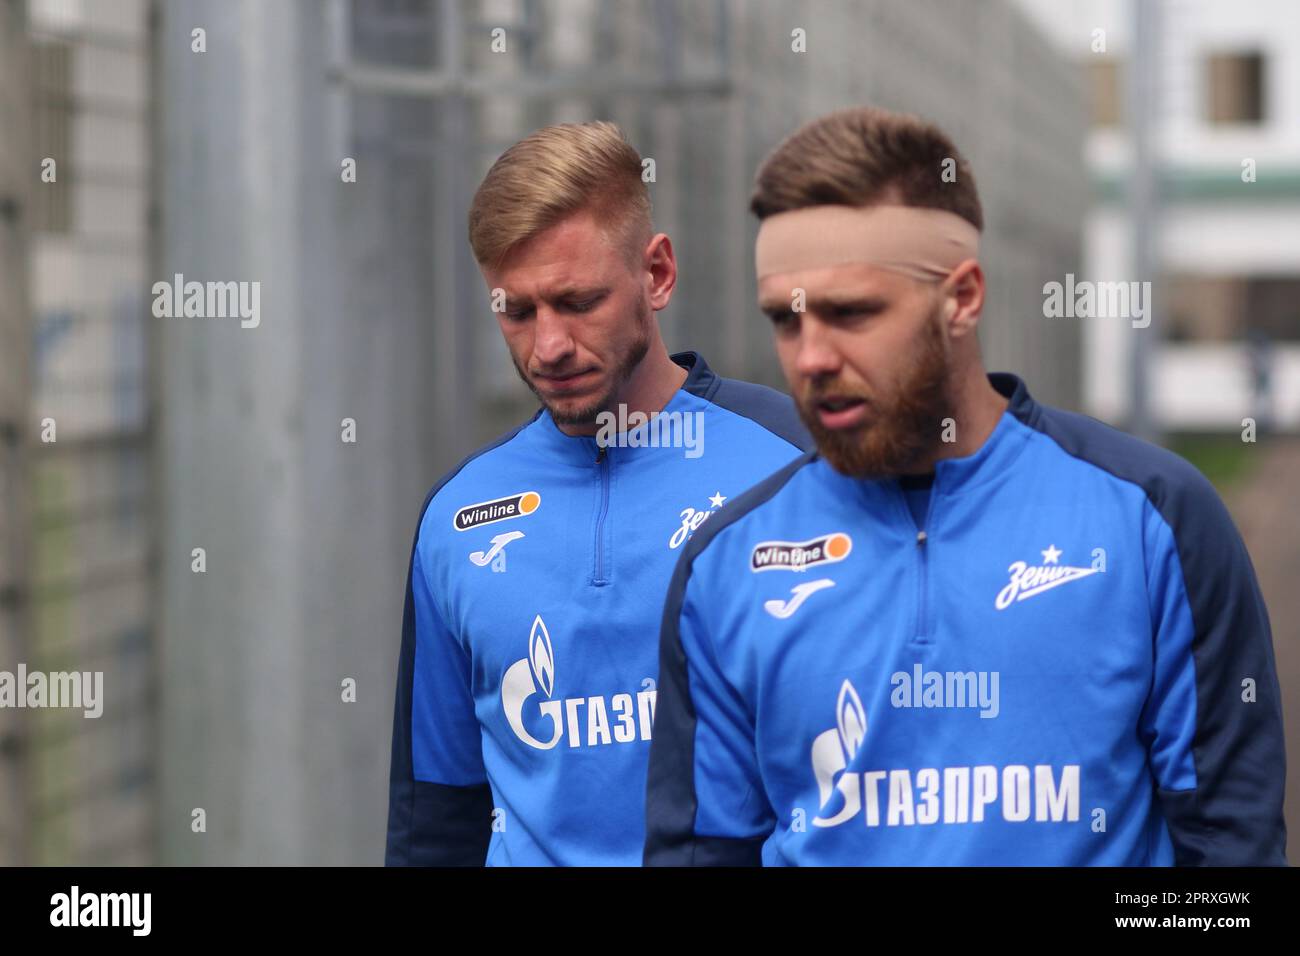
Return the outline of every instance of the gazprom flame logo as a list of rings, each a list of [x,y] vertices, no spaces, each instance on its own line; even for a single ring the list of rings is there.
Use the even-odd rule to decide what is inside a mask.
[[[650,741],[657,693],[655,679],[645,677],[638,692],[556,698],[555,654],[550,634],[541,616],[536,615],[530,629],[526,657],[511,664],[502,678],[501,694],[502,706],[510,728],[521,741],[534,749],[551,750],[565,737],[569,748]],[[570,686],[575,682],[571,669],[567,680]],[[542,738],[534,736],[532,731],[541,728]]]
[[[549,634],[539,614],[535,619],[530,635],[530,653],[529,657],[533,678],[548,698],[553,695],[554,657]]]
[[[866,734],[866,717],[864,708],[858,695],[847,678],[841,688],[837,704],[838,726],[840,742],[844,752],[846,763],[851,762]]]
[[[995,819],[1007,822],[1078,823],[1081,798],[1080,765],[1022,764],[937,767],[877,769],[870,765],[872,754],[864,747],[868,724],[862,703],[852,684],[846,679],[840,687],[835,706],[836,726],[815,736],[810,752],[818,792],[818,814],[811,822],[818,828],[837,827],[861,815],[861,823],[869,828],[942,824],[976,824]],[[919,762],[932,763],[922,752],[915,753]]]
[[[529,656],[513,663],[504,675],[501,691],[503,708],[511,729],[525,743],[537,749],[548,750],[556,746],[563,733],[562,702],[551,699],[554,687],[554,655],[550,636],[541,617],[537,614],[531,628],[529,638]],[[539,687],[547,699],[539,703],[541,713],[552,721],[550,740],[541,740],[530,734],[523,720],[523,709],[527,700],[537,694]]]
[[[820,814],[812,820],[814,826],[825,827],[836,826],[855,816],[861,808],[861,791],[857,784],[857,774],[843,772],[849,766],[865,738],[867,730],[867,718],[860,697],[847,678],[839,691],[836,707],[837,727],[819,734],[812,745],[812,764],[819,790]],[[839,812],[827,817],[821,816],[831,808],[836,792],[843,796],[843,805]]]

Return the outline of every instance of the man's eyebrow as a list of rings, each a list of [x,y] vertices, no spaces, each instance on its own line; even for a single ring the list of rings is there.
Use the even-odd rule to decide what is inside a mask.
[[[885,308],[888,300],[878,294],[845,292],[841,293],[832,292],[808,298],[809,308],[841,308],[847,306],[852,306],[878,310]]]
[[[606,294],[611,290],[606,286],[567,286],[550,294],[550,299],[559,299],[579,297],[591,297]]]
[[[792,304],[791,297],[775,297],[777,298],[760,299],[758,305],[759,309],[766,314],[778,314],[790,311]]]
[[[809,310],[820,310],[834,308],[842,308],[848,306],[878,311],[884,309],[888,304],[887,300],[878,294],[845,292],[841,293],[831,292],[808,297],[805,302]],[[758,306],[761,311],[769,315],[784,314],[792,310],[792,297],[779,296],[771,298],[760,298]]]
[[[588,298],[595,298],[610,294],[610,286],[564,286],[563,289],[557,289],[540,297],[548,302],[558,302],[563,299]],[[506,293],[506,308],[521,308],[532,305],[535,299],[530,295],[516,294]]]

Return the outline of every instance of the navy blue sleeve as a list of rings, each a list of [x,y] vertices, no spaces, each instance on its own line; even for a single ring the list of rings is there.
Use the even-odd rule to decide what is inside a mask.
[[[661,634],[659,685],[647,780],[647,837],[643,861],[646,866],[761,866],[761,850],[775,823],[763,794],[754,745],[753,725],[747,707],[722,675],[693,611],[685,606],[689,569],[684,561],[678,565],[665,608]]]
[[[459,649],[447,635],[428,592],[418,554],[418,533],[408,572],[393,728],[388,825],[385,865],[478,866],[484,864],[491,835],[492,794],[481,769],[480,736],[467,683],[467,667],[455,658]],[[416,700],[417,682],[428,693],[432,680],[417,681],[417,672],[442,671],[442,687],[435,689],[437,701]],[[420,749],[421,776],[428,776],[436,762],[441,772],[466,777],[453,783],[439,783],[417,778],[416,751]],[[432,708],[437,708],[446,719],[438,730],[443,752],[439,758],[431,746]],[[417,651],[425,647],[422,659],[417,662]]]
[[[1143,719],[1143,732],[1151,732],[1149,751],[1158,786],[1157,793],[1180,865],[1286,865],[1283,807],[1285,766],[1282,712],[1268,616],[1246,548],[1215,491],[1201,480],[1163,499],[1169,545],[1154,550],[1157,565],[1149,581],[1156,627],[1156,680]],[[1191,747],[1185,764],[1194,771],[1179,783],[1161,772],[1172,763],[1159,747],[1162,735],[1166,742],[1186,738]],[[1185,671],[1191,707],[1177,703],[1178,670]]]
[[[814,456],[806,453],[740,495],[691,538],[677,564],[666,597],[660,637],[660,669],[654,728],[647,775],[647,828],[643,862],[647,866],[761,866],[762,848],[776,827],[776,817],[766,795],[757,758],[753,708],[727,677],[716,651],[714,626],[704,618],[709,586],[692,578],[700,554],[719,533],[770,498]]]
[[[484,865],[491,836],[493,799],[481,758],[482,735],[474,712],[467,656],[447,627],[433,595],[421,561],[420,533],[430,506],[438,492],[473,460],[509,441],[542,413],[540,407],[532,418],[467,456],[431,489],[422,506],[408,566],[393,725],[388,824],[385,865]]]
[[[1155,680],[1138,730],[1147,744],[1158,797],[1180,865],[1286,865],[1284,815],[1285,751],[1281,701],[1268,615],[1246,547],[1213,486],[1189,463],[1168,451],[1140,441],[1080,415],[1037,406],[1024,413],[1027,423],[1047,434],[1068,452],[1143,488],[1156,514],[1147,531],[1148,590],[1153,607]]]

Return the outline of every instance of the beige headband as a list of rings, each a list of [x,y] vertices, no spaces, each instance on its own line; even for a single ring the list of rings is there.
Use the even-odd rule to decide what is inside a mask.
[[[761,222],[756,245],[756,270],[759,281],[770,275],[851,263],[867,263],[923,280],[942,279],[964,260],[978,256],[979,233],[973,224],[956,214],[940,209],[892,205],[857,207],[842,205],[818,205],[770,215]]]

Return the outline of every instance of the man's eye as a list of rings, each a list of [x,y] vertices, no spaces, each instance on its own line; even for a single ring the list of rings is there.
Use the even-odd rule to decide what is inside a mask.
[[[507,310],[504,314],[506,318],[512,321],[520,321],[527,317],[531,312],[531,309],[517,309],[515,310]]]
[[[570,302],[569,307],[573,312],[583,313],[591,311],[599,302],[599,297],[577,302]]]
[[[769,317],[774,327],[779,330],[783,330],[793,327],[796,320],[796,316],[794,312],[789,310],[774,312],[769,313]]]

